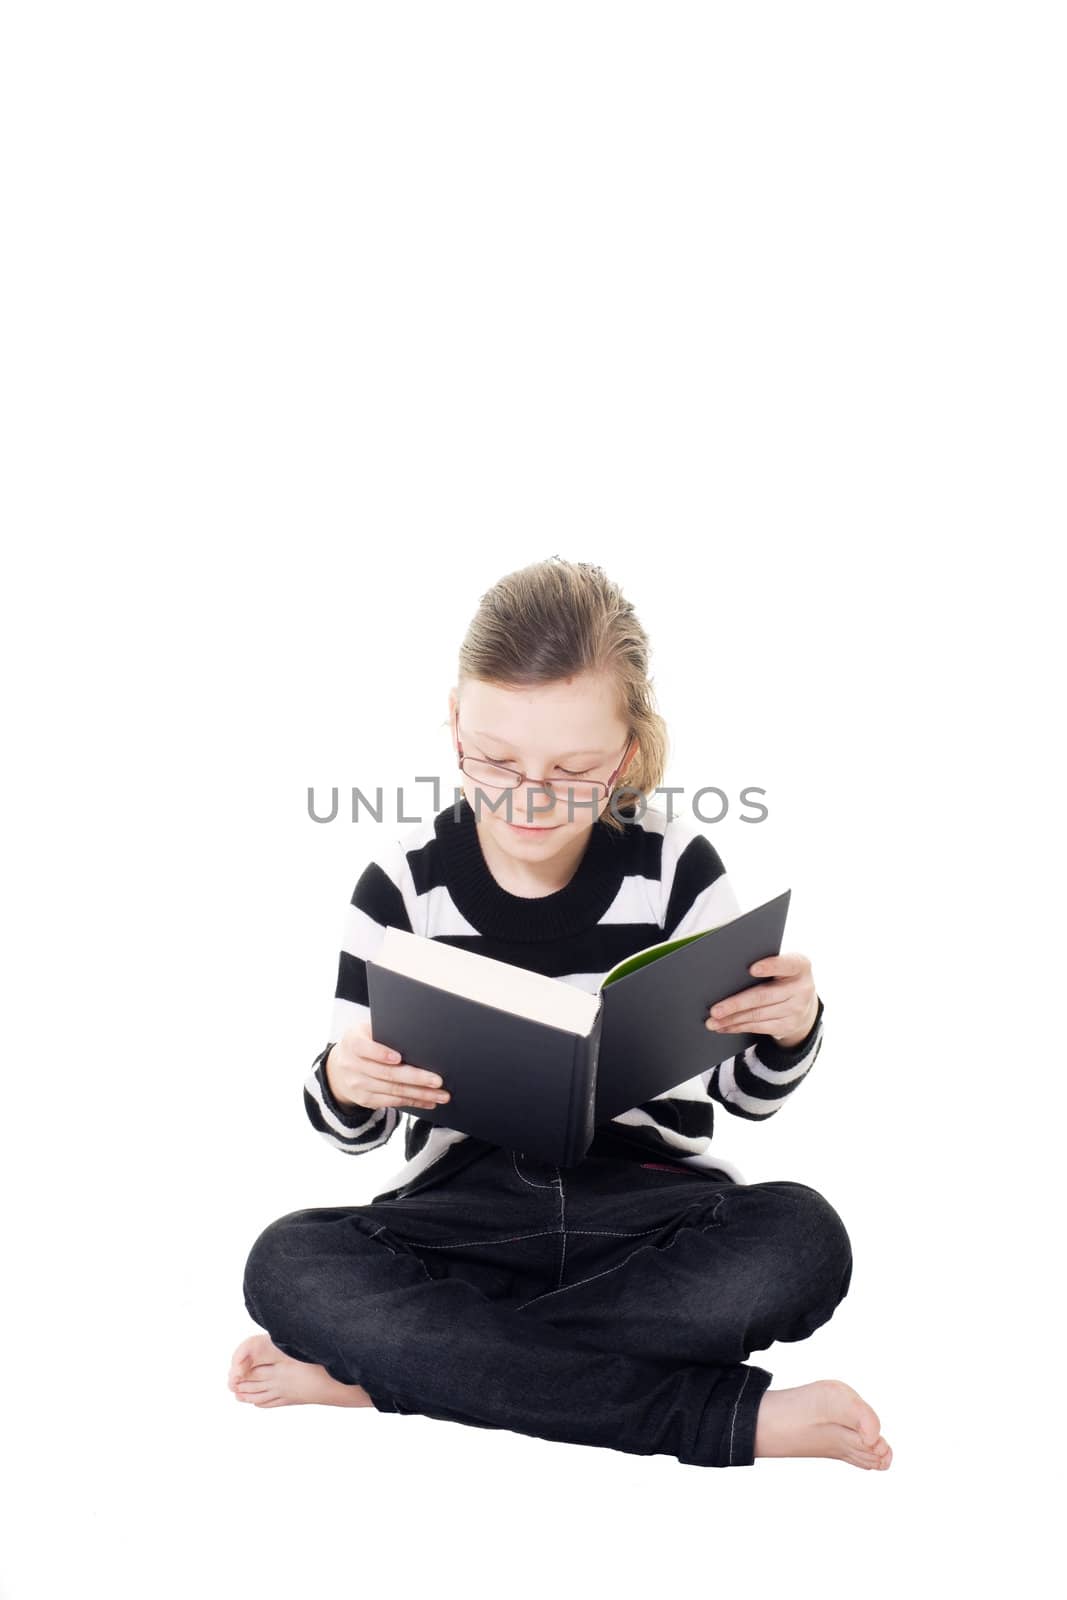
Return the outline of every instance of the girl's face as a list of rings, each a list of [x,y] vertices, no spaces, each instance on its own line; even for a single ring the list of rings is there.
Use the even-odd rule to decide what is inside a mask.
[[[454,689],[449,698],[454,747],[458,738],[464,757],[514,769],[526,776],[514,789],[495,786],[461,773],[464,795],[480,822],[510,855],[525,859],[547,858],[576,837],[588,831],[609,803],[603,791],[593,802],[568,806],[567,785],[595,779],[607,784],[620,765],[616,785],[638,749],[618,711],[615,686],[605,678],[584,673],[552,684],[529,689],[510,689],[480,681],[467,681],[458,700]],[[542,780],[553,785],[551,790],[542,787]]]

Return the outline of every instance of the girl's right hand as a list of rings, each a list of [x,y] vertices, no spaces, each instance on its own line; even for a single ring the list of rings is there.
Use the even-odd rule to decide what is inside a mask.
[[[404,1063],[399,1053],[372,1040],[369,1020],[353,1025],[331,1049],[326,1059],[325,1070],[330,1089],[339,1104],[360,1106],[369,1109],[391,1106],[432,1106],[446,1102],[450,1097],[439,1075]]]

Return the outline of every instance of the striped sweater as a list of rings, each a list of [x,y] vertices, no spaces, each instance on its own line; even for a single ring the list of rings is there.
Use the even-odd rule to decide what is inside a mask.
[[[347,909],[327,1043],[304,1080],[304,1106],[312,1125],[333,1147],[347,1154],[361,1154],[386,1144],[403,1115],[397,1107],[342,1106],[333,1096],[324,1068],[329,1049],[353,1024],[370,1020],[365,961],[376,956],[388,924],[544,974],[592,992],[615,963],[653,943],[729,921],[741,911],[719,855],[705,834],[687,819],[650,806],[617,834],[598,819],[591,827],[589,843],[572,878],[562,889],[542,897],[515,896],[495,881],[483,857],[474,811],[461,793],[456,803],[384,844],[360,874]],[[813,1027],[801,1044],[785,1049],[766,1034],[749,1048],[599,1126],[588,1153],[712,1168],[744,1182],[736,1166],[710,1152],[715,1103],[745,1120],[762,1120],[774,1114],[807,1074],[822,1047],[822,999]],[[488,1145],[446,1125],[447,1101],[433,1120],[405,1111],[404,1166],[375,1201],[394,1197],[408,1186],[467,1161]]]

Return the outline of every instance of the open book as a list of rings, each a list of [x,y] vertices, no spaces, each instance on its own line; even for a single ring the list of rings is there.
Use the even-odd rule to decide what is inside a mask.
[[[752,963],[780,952],[790,897],[790,890],[720,926],[657,943],[615,964],[592,994],[569,983],[388,925],[376,958],[366,961],[372,1038],[400,1052],[404,1062],[440,1074],[450,1101],[431,1107],[403,1107],[418,1116],[563,1167],[577,1164],[590,1148],[597,1125],[680,1084],[755,1043],[759,1035],[718,1033],[705,1027],[708,1006],[761,982],[747,971]]]

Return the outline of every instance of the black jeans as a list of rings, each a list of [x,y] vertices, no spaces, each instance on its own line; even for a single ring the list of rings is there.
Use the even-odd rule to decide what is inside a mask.
[[[267,1225],[248,1254],[243,1287],[247,1311],[285,1354],[322,1366],[341,1383],[363,1385],[377,1408],[641,1454],[668,1454],[689,1465],[751,1466],[758,1406],[773,1374],[746,1362],[751,1350],[805,1338],[828,1319],[848,1290],[852,1267],[850,1240],[839,1214],[816,1190],[791,1180],[736,1184],[724,1175],[597,1156],[564,1170],[480,1141],[461,1141],[431,1170],[389,1197],[361,1205],[297,1210]]]

